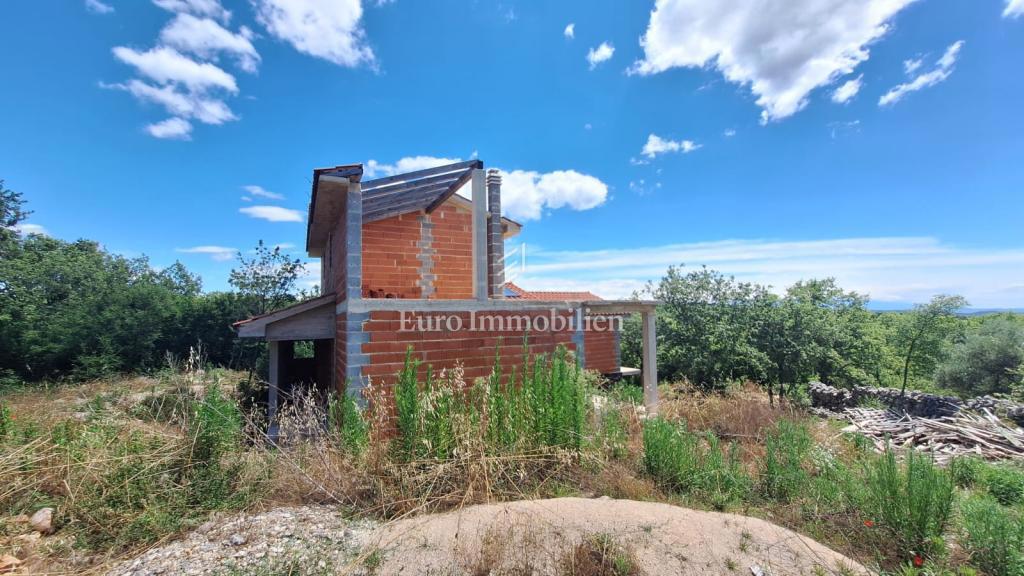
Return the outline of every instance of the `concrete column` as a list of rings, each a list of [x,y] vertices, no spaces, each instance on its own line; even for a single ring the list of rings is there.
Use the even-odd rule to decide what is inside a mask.
[[[490,168],[487,172],[486,180],[488,200],[488,232],[487,239],[488,257],[488,279],[489,297],[497,299],[504,299],[504,244],[501,217],[501,177],[499,171]]]
[[[655,311],[642,312],[642,381],[644,393],[644,400],[648,416],[656,416],[658,412],[658,387],[657,377]]]
[[[268,341],[269,357],[269,380],[267,413],[268,421],[268,435],[272,441],[276,441],[278,433],[278,425],[276,420],[278,404],[278,396],[280,381],[280,349],[278,341]]]
[[[347,301],[360,300],[362,292],[361,272],[362,252],[362,195],[360,183],[350,181],[348,187],[346,198],[345,219],[345,233],[346,259],[341,265],[346,266],[346,285],[336,287],[337,291],[344,294]]]
[[[471,185],[473,212],[472,217],[473,295],[475,299],[486,300],[488,296],[487,274],[488,276],[486,237],[486,203],[485,174],[482,169],[474,169],[472,175]]]

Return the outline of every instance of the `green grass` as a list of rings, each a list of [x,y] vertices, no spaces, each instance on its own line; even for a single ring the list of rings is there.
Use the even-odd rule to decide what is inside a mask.
[[[961,545],[970,555],[971,563],[990,576],[1024,576],[1024,517],[1003,506],[992,497],[982,495],[968,498],[961,503],[960,508],[961,521],[960,534]]]
[[[813,442],[806,426],[786,420],[780,420],[774,430],[770,431],[766,438],[766,452],[761,480],[761,489],[768,498],[780,501],[788,501],[803,491],[811,479],[805,467]]]

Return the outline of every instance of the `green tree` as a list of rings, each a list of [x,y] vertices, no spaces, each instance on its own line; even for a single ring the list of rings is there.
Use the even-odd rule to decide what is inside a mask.
[[[1019,378],[1018,373],[1024,366],[1024,323],[1008,315],[985,319],[977,329],[969,333],[964,340],[955,346],[949,358],[938,367],[935,377],[938,385],[954,390],[967,397],[995,393],[1011,393]]]
[[[902,360],[902,379],[901,396],[905,394],[910,375],[931,375],[940,359],[951,335],[955,334],[959,327],[955,317],[956,311],[966,306],[968,301],[959,296],[937,295],[927,304],[916,305],[913,310],[903,315],[895,333],[895,345]]]
[[[4,180],[0,178],[0,247],[10,242],[18,233],[15,227],[27,218],[31,213],[24,208],[25,202],[20,193],[6,188],[4,184]]]
[[[300,259],[291,259],[277,247],[269,248],[260,240],[252,258],[246,258],[242,253],[238,254],[239,267],[231,270],[229,282],[242,296],[251,300],[253,306],[252,313],[257,315],[266,313],[294,301],[295,285],[299,275],[304,270]]]

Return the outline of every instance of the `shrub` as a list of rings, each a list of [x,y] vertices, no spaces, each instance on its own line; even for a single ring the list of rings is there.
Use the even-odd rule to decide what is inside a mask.
[[[810,477],[803,465],[808,457],[813,443],[806,426],[787,420],[780,420],[774,429],[767,434],[765,445],[766,451],[762,479],[762,490],[767,497],[783,501],[788,501],[800,493],[806,486]]]
[[[347,394],[341,398],[332,394],[328,400],[328,419],[332,430],[336,436],[338,443],[342,449],[352,454],[359,454],[365,449],[369,441],[369,428],[361,410],[357,404],[354,396]]]
[[[986,467],[982,475],[982,481],[987,492],[1003,505],[1012,506],[1024,501],[1024,470],[1006,464]]]
[[[223,462],[225,455],[238,447],[242,436],[242,416],[236,403],[222,394],[218,386],[212,385],[207,388],[204,398],[198,403],[186,429],[187,440],[191,440],[191,449],[186,469],[189,479],[193,484],[188,497],[193,503],[212,508],[222,507],[245,496],[233,491],[233,484],[238,475],[239,468],[236,462]]]
[[[964,488],[971,488],[980,481],[982,474],[986,468],[986,463],[982,459],[972,456],[963,456],[952,459],[949,468],[952,479],[957,487]]]
[[[461,368],[447,370],[436,377],[429,365],[423,379],[419,377],[421,363],[408,352],[394,392],[397,434],[395,448],[406,461],[419,458],[450,459],[460,443],[483,443],[483,450],[489,453],[509,453],[541,448],[561,448],[580,451],[585,434],[587,386],[586,375],[562,346],[552,356],[538,355],[531,360],[524,354],[523,369],[504,378],[498,356],[491,376],[470,386],[464,382]]]
[[[941,539],[949,520],[954,494],[953,482],[948,472],[937,467],[929,457],[918,454],[912,450],[906,451],[906,464],[902,466],[897,462],[895,452],[889,447],[883,455],[867,464],[865,474],[867,489],[867,509],[882,526],[894,536],[906,552],[927,553],[941,546]]]
[[[749,489],[750,481],[742,469],[736,444],[731,444],[727,452],[720,448],[718,438],[711,432],[701,435],[687,431],[684,426],[673,424],[661,419],[654,418],[646,421],[643,428],[644,466],[646,472],[665,488],[684,494],[692,494],[705,497],[717,508],[723,508],[729,502],[742,498]]]
[[[1021,576],[1024,572],[1024,519],[1003,507],[993,498],[986,496],[975,496],[964,501],[960,506],[961,520],[961,545],[970,555],[970,562],[991,576]]]
[[[0,441],[6,438],[12,426],[12,419],[10,410],[4,402],[0,401]]]

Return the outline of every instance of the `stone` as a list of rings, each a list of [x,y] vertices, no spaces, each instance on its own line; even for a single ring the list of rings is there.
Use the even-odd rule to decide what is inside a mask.
[[[51,507],[46,507],[40,509],[31,516],[29,523],[32,529],[44,535],[52,534],[54,532],[53,519],[54,509]]]
[[[243,545],[247,542],[247,538],[243,535],[235,533],[230,536],[227,542],[233,546],[239,546]]]

